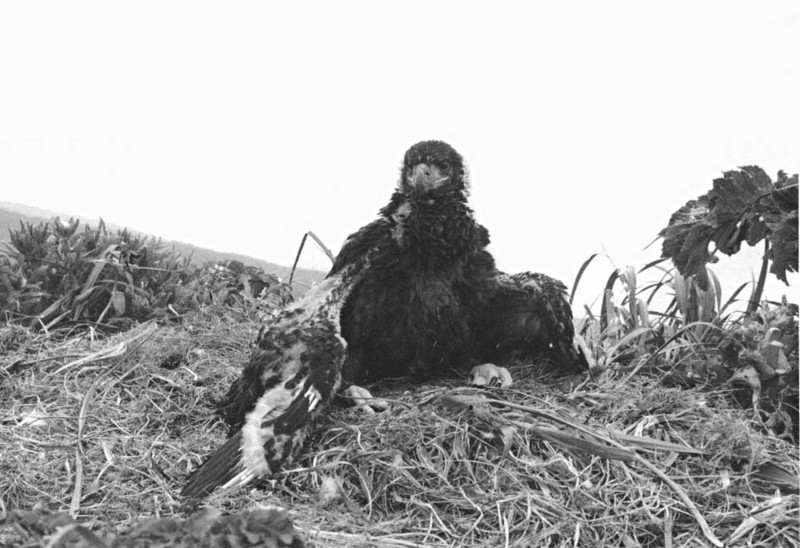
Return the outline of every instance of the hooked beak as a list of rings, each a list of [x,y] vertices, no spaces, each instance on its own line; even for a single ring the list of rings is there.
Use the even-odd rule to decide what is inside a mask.
[[[413,187],[421,189],[431,189],[436,188],[447,180],[448,176],[443,174],[435,165],[430,165],[425,163],[421,163],[410,169],[406,176],[407,182]]]

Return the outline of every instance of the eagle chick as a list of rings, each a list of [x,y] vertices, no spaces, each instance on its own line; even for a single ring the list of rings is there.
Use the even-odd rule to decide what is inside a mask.
[[[442,141],[423,141],[411,147],[405,154],[398,185],[378,219],[349,236],[325,281],[299,302],[281,313],[259,340],[259,346],[219,407],[234,435],[193,474],[182,493],[189,497],[202,497],[220,485],[227,488],[244,485],[275,472],[280,465],[299,451],[314,417],[328,405],[343,379],[351,385],[392,377],[424,378],[515,354],[547,356],[564,366],[587,365],[584,358],[574,350],[572,316],[563,284],[544,275],[525,273],[509,276],[498,271],[488,250],[489,232],[477,222],[467,202],[469,178],[461,155]],[[481,379],[491,369],[487,367],[481,370]]]

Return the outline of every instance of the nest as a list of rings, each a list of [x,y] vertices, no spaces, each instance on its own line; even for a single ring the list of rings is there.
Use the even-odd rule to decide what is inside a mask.
[[[315,546],[710,546],[800,546],[797,445],[776,437],[747,410],[741,409],[728,389],[667,388],[655,376],[640,374],[623,383],[612,369],[587,377],[559,378],[536,364],[515,364],[511,369],[516,382],[510,390],[469,388],[458,376],[426,385],[389,383],[372,388],[391,403],[388,411],[372,415],[336,406],[318,423],[302,457],[255,489],[213,494],[204,504],[230,515],[268,504],[288,509],[301,536]],[[59,340],[18,330],[0,333],[6,354],[0,363],[0,543],[13,546],[45,546],[47,535],[37,538],[14,519],[24,512],[45,515],[67,513],[78,523],[108,540],[126,533],[147,517],[183,519],[198,511],[177,498],[187,474],[226,439],[227,433],[212,406],[237,376],[249,353],[259,325],[199,313],[178,326],[144,325],[100,341],[89,332]]]

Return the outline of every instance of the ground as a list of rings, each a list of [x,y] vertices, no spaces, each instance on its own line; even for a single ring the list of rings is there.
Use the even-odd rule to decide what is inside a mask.
[[[611,368],[580,376],[560,377],[540,364],[516,363],[510,365],[516,383],[508,389],[470,388],[460,376],[421,385],[388,383],[371,388],[391,402],[389,411],[372,415],[337,406],[317,427],[304,457],[256,489],[214,494],[204,504],[231,513],[263,504],[288,508],[302,537],[314,546],[707,546],[721,540],[727,546],[799,546],[797,445],[774,436],[738,404],[732,388],[678,388],[664,386],[657,376],[640,373],[622,382],[628,371]],[[185,517],[198,509],[177,497],[188,473],[227,438],[223,423],[214,416],[213,405],[237,375],[250,352],[259,324],[207,310],[185,318],[181,324],[145,324],[105,339],[88,330],[45,335],[14,327],[0,329],[0,545],[43,546],[48,542],[13,524],[18,512],[67,513],[106,540],[126,532],[147,517]]]

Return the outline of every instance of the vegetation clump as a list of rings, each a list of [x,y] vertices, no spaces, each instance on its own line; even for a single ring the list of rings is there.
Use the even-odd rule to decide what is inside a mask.
[[[34,224],[21,222],[19,229],[11,230],[5,253],[0,253],[0,310],[9,323],[48,331],[62,326],[90,326],[103,330],[122,330],[142,321],[175,318],[204,306],[215,305],[241,311],[258,308],[271,310],[290,301],[293,297],[290,287],[261,269],[247,266],[238,261],[227,261],[197,266],[191,263],[191,258],[165,248],[161,241],[134,233],[126,229],[110,232],[101,220],[97,227],[85,226],[79,231],[79,221],[71,219],[67,224],[56,218],[49,222]]]

